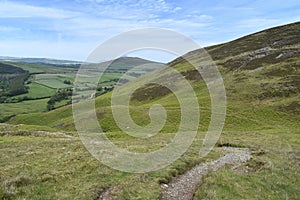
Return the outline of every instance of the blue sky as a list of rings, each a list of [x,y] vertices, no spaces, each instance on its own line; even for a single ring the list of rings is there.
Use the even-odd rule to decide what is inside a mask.
[[[12,1],[0,0],[0,56],[34,57],[46,57],[64,59],[85,60],[91,51],[102,42],[122,32],[140,28],[153,27],[170,29],[182,33],[195,40],[203,47],[210,45],[224,42],[267,28],[293,22],[300,21],[300,0],[294,0],[200,0],[119,0],[54,0],[50,1],[36,0],[16,0]],[[167,57],[163,58],[154,56],[153,59],[166,61]]]

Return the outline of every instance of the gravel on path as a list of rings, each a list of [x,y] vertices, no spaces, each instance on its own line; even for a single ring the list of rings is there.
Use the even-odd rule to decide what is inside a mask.
[[[202,178],[210,171],[215,171],[227,164],[233,165],[233,168],[237,168],[237,167],[242,165],[248,161],[251,157],[251,153],[250,153],[249,149],[245,148],[223,147],[223,150],[230,152],[216,160],[206,163],[202,163],[196,166],[184,174],[174,178],[169,184],[161,184],[162,193],[161,196],[161,200],[189,200],[193,198],[193,195],[198,187],[201,183]]]

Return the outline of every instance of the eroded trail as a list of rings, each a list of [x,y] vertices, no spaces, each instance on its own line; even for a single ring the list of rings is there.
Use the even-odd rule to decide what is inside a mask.
[[[233,168],[237,168],[238,166],[242,165],[248,161],[251,157],[251,154],[248,148],[241,148],[223,147],[224,150],[228,152],[225,156],[221,157],[218,159],[211,162],[206,163],[202,163],[196,166],[182,175],[175,178],[168,184],[162,184],[161,187],[162,189],[161,200],[189,200],[193,198],[193,195],[197,188],[201,183],[202,178],[211,170],[217,170],[227,164],[231,165]]]

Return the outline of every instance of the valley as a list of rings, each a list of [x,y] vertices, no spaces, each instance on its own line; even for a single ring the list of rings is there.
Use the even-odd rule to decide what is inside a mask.
[[[11,68],[29,77],[20,79],[27,92],[15,95],[7,95],[6,91],[11,90],[2,86],[1,94],[4,100],[0,105],[0,175],[1,179],[0,198],[5,199],[104,199],[103,194],[109,190],[109,199],[164,199],[163,186],[170,185],[179,177],[195,167],[205,163],[212,163],[227,154],[227,148],[246,149],[252,156],[234,171],[228,163],[206,173],[188,196],[193,199],[297,199],[300,195],[299,185],[300,145],[300,36],[300,22],[261,31],[230,42],[205,48],[216,64],[222,76],[226,90],[227,103],[225,124],[221,136],[212,151],[205,157],[199,157],[199,152],[209,126],[212,112],[211,99],[207,85],[201,76],[187,60],[200,60],[203,50],[195,50],[165,64],[183,75],[195,92],[200,109],[200,127],[189,149],[176,161],[164,168],[157,171],[145,173],[131,173],[115,170],[101,163],[88,152],[77,133],[72,110],[71,97],[66,95],[54,104],[52,109],[47,109],[47,103],[55,94],[72,89],[79,63],[64,64],[58,63],[8,60],[2,61],[0,67],[8,65],[17,68]],[[143,84],[158,79],[166,81],[176,79],[172,75],[164,72],[163,64],[137,58],[125,57],[117,59],[107,70],[98,83],[99,90],[86,85],[86,90],[73,94],[73,99],[88,98],[95,100],[95,113],[104,135],[117,146],[132,152],[145,153],[154,151],[170,144],[180,127],[181,113],[180,102],[172,92],[165,87],[154,84]],[[145,138],[133,137],[124,133],[115,121],[111,104],[112,92],[116,87],[126,91],[141,85],[130,97],[129,111],[133,121],[144,128],[150,123],[149,110],[153,105],[161,105],[165,108],[167,119],[161,130],[155,135]],[[142,71],[135,71],[120,82],[120,78],[127,70],[146,64]],[[87,82],[98,79],[91,74],[87,74]],[[99,94],[91,98],[90,90],[97,90]],[[199,61],[199,68],[204,67],[206,63]],[[88,63],[93,70],[95,64]],[[9,72],[0,71],[7,76]],[[121,95],[114,98],[122,98]]]

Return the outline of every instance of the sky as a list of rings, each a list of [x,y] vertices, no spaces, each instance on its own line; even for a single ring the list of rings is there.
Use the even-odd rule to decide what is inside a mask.
[[[294,0],[171,0],[72,0],[53,0],[49,1],[37,0],[0,0],[0,56],[29,57],[41,57],[85,61],[88,56],[98,45],[114,36],[124,32],[142,28],[166,28],[181,33],[194,40],[202,47],[225,42],[268,28],[293,22],[300,21],[300,0]],[[175,56],[159,52],[142,51],[131,55],[143,56],[149,59],[166,62]]]

